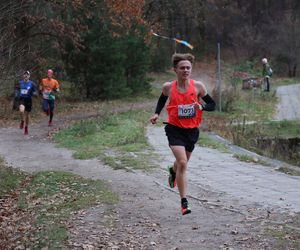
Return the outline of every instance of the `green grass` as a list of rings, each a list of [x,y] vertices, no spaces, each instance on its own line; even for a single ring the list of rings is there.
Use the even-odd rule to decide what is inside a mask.
[[[240,161],[251,163],[261,164],[264,165],[268,165],[267,163],[263,161],[248,155],[244,154],[235,154],[232,156]]]
[[[257,90],[255,93],[250,90],[238,90],[238,97],[234,103],[234,108],[232,112],[227,115],[229,119],[241,120],[245,115],[247,121],[264,121],[272,119],[276,109],[277,98],[270,92],[261,92]]]
[[[26,177],[27,175],[24,173],[16,170],[10,167],[7,167],[2,158],[0,158],[0,198],[4,196],[3,195],[8,193],[16,189],[20,184]]]
[[[145,129],[151,113],[141,110],[143,111],[129,111],[124,113],[114,114],[106,114],[96,119],[82,121],[74,125],[70,128],[59,132],[54,138],[61,146],[74,150],[74,157],[80,159],[86,159],[98,157],[102,158],[109,165],[116,169],[122,168],[145,169],[151,169],[155,166],[150,162],[153,155],[149,150],[148,152],[149,147],[145,135]]]
[[[293,138],[299,138],[300,132],[300,121],[286,121],[276,122],[272,121],[275,113],[278,100],[275,94],[275,89],[279,86],[297,83],[300,80],[296,78],[283,78],[271,77],[271,92],[264,92],[260,89],[250,90],[242,90],[242,78],[233,78],[233,72],[238,71],[248,72],[250,76],[257,77],[261,77],[261,66],[257,60],[253,62],[247,62],[237,65],[223,64],[222,79],[225,86],[225,91],[222,97],[222,103],[227,109],[223,116],[219,115],[215,112],[211,117],[208,117],[210,122],[209,129],[214,131],[238,145],[260,154],[289,162],[289,163],[299,165],[299,158],[300,154],[299,149],[294,149],[284,156],[280,152],[270,151],[270,147],[258,147],[258,143],[257,139],[268,138],[278,138],[282,139]],[[246,124],[251,121],[256,123],[254,125]],[[227,126],[232,123],[234,126]]]
[[[265,134],[270,137],[276,137],[274,136],[281,138],[295,138],[299,137],[300,133],[300,120],[289,121],[287,120],[282,120],[284,121],[274,122],[276,121],[270,122],[264,125],[265,127]]]
[[[234,135],[234,143],[247,149],[263,155],[285,161],[291,164],[299,165],[300,161],[300,151],[296,144],[298,139],[299,142],[300,128],[300,121],[285,121],[287,120],[278,122],[273,121],[258,123],[250,125],[244,125],[232,126],[232,130]]]
[[[272,85],[275,87],[294,84],[300,83],[300,77],[289,78],[285,77],[280,77],[276,78],[272,78]]]
[[[23,246],[27,249],[67,249],[67,242],[68,232],[67,223],[73,212],[93,206],[98,204],[102,204],[108,208],[108,213],[112,213],[114,204],[118,203],[118,198],[117,194],[111,191],[107,184],[100,180],[94,180],[86,179],[71,173],[56,171],[45,171],[30,175],[6,166],[1,159],[0,166],[0,197],[5,205],[4,209],[9,215],[10,228],[7,232],[7,236],[10,237],[12,233],[18,236],[18,242],[13,241],[9,238],[5,238],[7,244],[13,249],[18,246]],[[5,237],[5,229],[0,232]]]
[[[111,204],[115,204],[118,200],[117,195],[110,190],[101,180],[89,180],[70,173],[51,171],[40,172],[33,176],[33,179],[21,193],[19,201],[19,205],[20,209],[25,210],[35,218],[33,224],[33,230],[27,232],[26,238],[36,239],[25,243],[28,248],[40,249],[47,246],[50,249],[60,249],[65,246],[65,242],[68,230],[66,224],[73,211],[89,207],[100,203]]]
[[[245,139],[249,139],[249,140],[255,136],[274,138],[283,138],[281,139],[295,138],[299,137],[300,133],[300,122],[299,120],[287,121],[289,120],[284,120],[282,121],[271,121],[256,123],[255,124],[243,125],[242,124],[235,126],[233,126],[232,130],[243,130],[243,135]]]
[[[198,140],[198,145],[203,147],[207,147],[219,150],[221,152],[228,153],[229,151],[225,145],[224,144],[213,139],[206,133],[201,131],[200,133],[199,142]]]
[[[234,78],[233,76],[234,72],[244,72],[248,73],[252,77],[261,77],[261,73],[262,69],[261,66],[260,61],[261,60],[257,59],[252,61],[245,61],[239,64],[234,65],[232,64],[224,63],[222,72],[223,84],[227,87],[224,89],[229,89],[230,87],[234,87],[227,94],[223,96],[224,100],[228,99],[235,91],[236,97],[232,100],[233,104],[233,110],[230,110],[228,114],[228,119],[237,119],[243,115],[247,115],[247,120],[252,120],[259,121],[271,119],[275,111],[277,100],[277,98],[273,95],[273,91],[267,93],[258,88],[259,89],[242,90],[242,82],[243,78]],[[272,85],[270,90],[274,90],[274,86]]]

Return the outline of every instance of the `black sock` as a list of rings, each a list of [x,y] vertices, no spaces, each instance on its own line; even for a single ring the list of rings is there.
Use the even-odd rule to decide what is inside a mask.
[[[177,174],[176,173],[173,168],[172,166],[170,169],[171,174],[173,175]]]
[[[49,119],[50,117],[49,122],[53,122],[52,121],[54,115],[53,111],[50,111],[50,115]]]
[[[187,199],[186,198],[182,198],[181,201],[182,206],[184,203],[187,203]]]

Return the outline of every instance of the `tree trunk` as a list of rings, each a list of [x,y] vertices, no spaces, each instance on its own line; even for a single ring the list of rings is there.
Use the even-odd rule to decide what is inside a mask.
[[[292,77],[292,70],[290,62],[288,65],[288,77]]]
[[[294,64],[293,69],[293,73],[292,71],[293,77],[296,77],[297,65],[298,64]]]

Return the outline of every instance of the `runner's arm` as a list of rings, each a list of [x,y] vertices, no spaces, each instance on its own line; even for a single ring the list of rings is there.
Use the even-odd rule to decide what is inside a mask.
[[[199,81],[195,81],[195,85],[197,89],[198,93],[198,98],[201,98],[205,103],[206,104],[201,104],[202,107],[200,109],[207,111],[214,111],[216,105],[214,101],[208,93],[206,88],[204,84],[203,83]]]
[[[170,95],[172,83],[171,82],[167,82],[165,83],[164,83],[162,88],[162,92],[161,96],[160,96],[156,107],[155,114],[157,114],[159,115],[162,110],[163,109],[165,105],[169,95]]]
[[[159,115],[164,107],[168,98],[168,96],[165,96],[164,93],[161,93],[161,96],[159,97],[155,111],[156,112],[154,113]]]
[[[55,87],[53,89],[54,92],[59,92],[60,91],[58,82],[56,81]]]
[[[203,110],[208,111],[214,111],[215,109],[215,108],[216,105],[214,101],[209,94],[206,94],[203,98],[202,96],[202,100],[206,103],[203,105],[202,104]]]
[[[162,93],[158,100],[154,115],[150,118],[150,122],[153,124],[156,124],[157,121],[160,113],[164,107],[168,98],[170,91],[171,83],[167,82],[163,85],[162,92]]]

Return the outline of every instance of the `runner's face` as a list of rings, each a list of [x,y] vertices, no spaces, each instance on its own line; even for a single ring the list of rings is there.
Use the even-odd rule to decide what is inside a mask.
[[[31,75],[25,74],[24,73],[23,77],[25,81],[28,81],[30,76]]]
[[[177,74],[177,78],[182,80],[186,80],[190,78],[191,74],[192,68],[191,62],[187,60],[183,60],[178,63],[175,69],[175,73]]]

